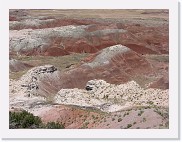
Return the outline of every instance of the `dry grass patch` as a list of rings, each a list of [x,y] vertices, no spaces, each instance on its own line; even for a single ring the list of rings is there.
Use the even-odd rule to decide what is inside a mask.
[[[151,55],[143,55],[148,59],[154,60],[160,62],[165,62],[169,63],[169,55],[167,54],[157,55],[153,55],[149,54]]]
[[[61,70],[64,71],[68,70],[74,66],[78,65],[83,59],[89,55],[90,54],[84,53],[80,54],[76,53],[72,54],[70,54],[70,55],[54,57],[50,56],[25,56],[15,57],[13,58],[23,62],[31,65],[36,67],[37,66],[41,66],[49,64],[53,65],[59,69],[57,70]],[[15,72],[11,72],[9,76],[11,80],[12,79],[18,79],[29,70],[23,70],[25,71]]]

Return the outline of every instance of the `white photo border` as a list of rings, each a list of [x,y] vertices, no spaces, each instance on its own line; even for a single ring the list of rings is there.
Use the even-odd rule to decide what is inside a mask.
[[[178,0],[103,0],[61,0],[31,0],[27,1],[13,0],[9,0],[3,2],[0,7],[0,37],[1,41],[0,54],[0,63],[1,67],[0,72],[0,99],[1,121],[1,137],[4,139],[28,138],[47,139],[66,139],[64,138],[73,139],[87,138],[108,139],[179,139],[179,104],[178,75],[179,71],[178,50]],[[9,9],[169,9],[169,129],[104,129],[61,129],[57,130],[51,129],[9,129]]]

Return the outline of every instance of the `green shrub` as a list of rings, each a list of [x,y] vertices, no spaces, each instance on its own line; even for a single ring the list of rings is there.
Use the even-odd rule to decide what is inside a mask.
[[[118,122],[121,122],[122,120],[122,118],[120,118],[119,117]]]
[[[144,112],[145,111],[141,110],[140,111],[138,114],[138,116],[141,116]]]
[[[64,125],[60,124],[57,122],[58,123],[52,122],[48,122],[47,124],[43,124],[41,119],[37,116],[35,116],[32,114],[26,111],[21,111],[23,112],[9,112],[9,128],[12,129],[24,129],[22,128],[31,129],[38,129],[36,128],[43,129],[63,129],[64,127]]]
[[[143,118],[143,122],[146,122],[146,118]]]
[[[15,128],[13,129],[20,128],[40,128],[40,127],[42,124],[42,122],[40,118],[36,116],[32,115],[34,114],[28,113],[27,111],[23,111],[21,112],[9,112],[9,123],[10,129],[13,128],[11,129]]]
[[[132,126],[132,124],[127,124],[127,128],[133,127]]]
[[[64,129],[65,128],[64,125],[57,123],[59,122],[54,123],[56,122],[49,122],[47,123],[45,128],[48,129]]]

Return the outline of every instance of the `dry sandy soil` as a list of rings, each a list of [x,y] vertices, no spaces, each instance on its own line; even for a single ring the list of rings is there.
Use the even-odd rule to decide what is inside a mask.
[[[168,106],[169,90],[169,80],[168,76],[169,60],[169,29],[168,10],[10,10],[9,24],[10,28],[9,45],[9,52],[10,58],[9,62],[10,72],[10,111],[21,110],[26,110],[41,118],[45,122],[53,121],[63,123],[67,129],[110,129],[165,129],[169,128]]]

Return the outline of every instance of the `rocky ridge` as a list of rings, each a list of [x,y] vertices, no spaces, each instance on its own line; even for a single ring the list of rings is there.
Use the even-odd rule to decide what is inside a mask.
[[[127,47],[122,45],[113,45],[115,46],[111,46],[102,50],[103,51],[99,53],[91,63],[86,63],[83,65],[87,65],[91,67],[92,68],[105,65],[109,64],[112,58],[118,54],[121,54],[129,51],[131,50]]]
[[[152,89],[146,89],[146,90],[140,87],[135,81],[131,81],[125,84],[116,85],[107,83],[106,81],[102,80],[91,80],[87,82],[86,88],[87,90],[80,89],[74,88],[76,89],[61,89],[55,97],[55,103],[62,104],[66,104],[82,106],[93,107],[100,109],[103,111],[109,112],[118,111],[124,108],[138,106],[149,106],[154,105],[158,106],[167,107],[168,105],[168,90]]]
[[[10,41],[10,50],[18,52],[26,51],[38,48],[41,51],[46,50],[44,49],[51,45],[52,39],[55,40],[62,40],[62,38],[71,38],[75,39],[84,38],[91,36],[96,36],[98,35],[103,36],[116,33],[125,33],[126,31],[127,30],[119,29],[113,29],[103,30],[99,30],[96,32],[87,32],[86,30],[89,26],[82,25],[80,26],[68,25],[70,26],[57,27],[53,28],[41,29],[31,30],[33,29],[24,29],[19,31],[15,30],[11,30],[9,39]],[[64,45],[64,42],[61,42],[59,46],[59,47],[64,49],[66,45]]]

